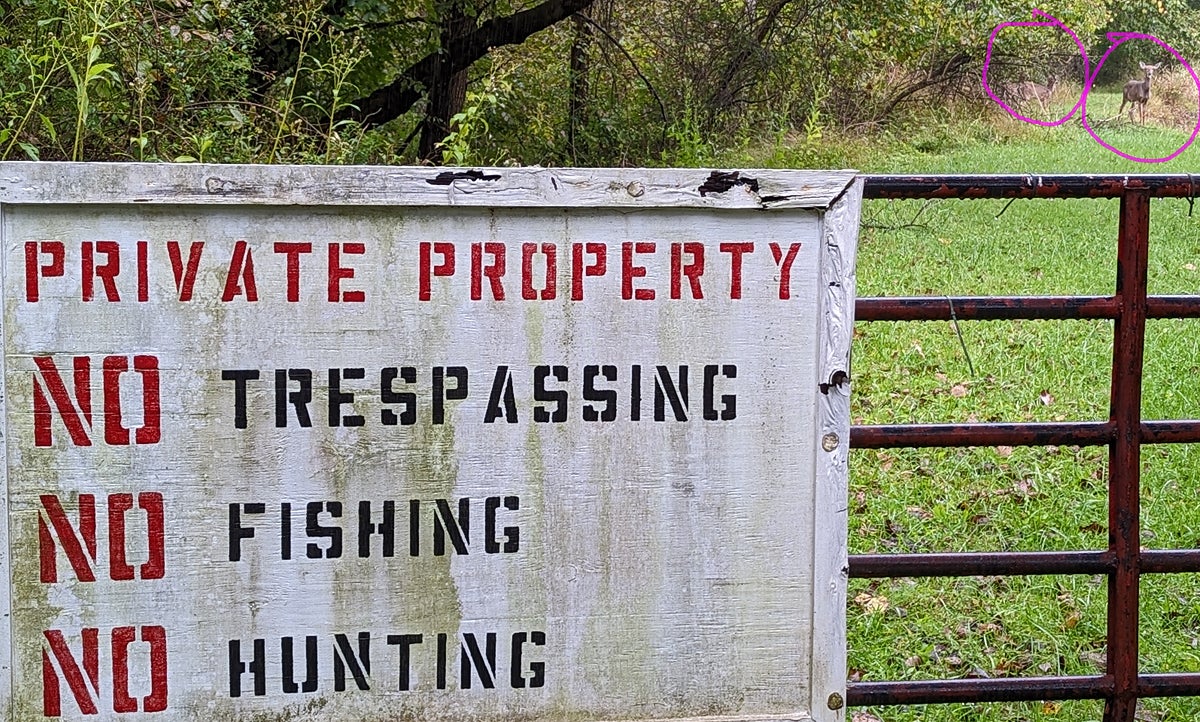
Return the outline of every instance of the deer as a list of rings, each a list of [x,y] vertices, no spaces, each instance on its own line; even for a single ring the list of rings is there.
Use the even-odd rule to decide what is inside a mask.
[[[1058,82],[1057,76],[1051,74],[1048,79],[1048,84],[1045,85],[1030,81],[1023,81],[1006,85],[1005,90],[1008,96],[1018,103],[1022,104],[1032,101],[1036,101],[1044,113],[1047,109],[1047,105],[1057,86]]]
[[[1137,80],[1130,80],[1124,85],[1122,104],[1117,116],[1122,115],[1126,104],[1130,104],[1129,121],[1133,124],[1133,113],[1136,107],[1139,111],[1141,124],[1145,125],[1145,110],[1151,95],[1151,81],[1154,74],[1163,64],[1148,65],[1138,62],[1145,75],[1145,79],[1141,81]]]

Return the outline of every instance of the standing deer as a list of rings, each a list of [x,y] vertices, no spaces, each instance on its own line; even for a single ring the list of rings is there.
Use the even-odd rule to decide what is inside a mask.
[[[1048,84],[1044,85],[1030,81],[1024,81],[1006,85],[1004,89],[1009,98],[1022,105],[1030,101],[1036,101],[1044,113],[1047,109],[1048,103],[1053,94],[1058,82],[1057,76],[1051,75],[1048,80]]]
[[[1145,112],[1146,106],[1151,96],[1151,82],[1154,72],[1160,68],[1162,64],[1149,65],[1139,62],[1139,66],[1145,72],[1145,81],[1131,80],[1126,83],[1123,89],[1123,98],[1121,107],[1117,115],[1120,116],[1124,111],[1126,103],[1130,104],[1129,122],[1133,123],[1133,114],[1135,107],[1139,110],[1139,116],[1144,126],[1145,120]]]

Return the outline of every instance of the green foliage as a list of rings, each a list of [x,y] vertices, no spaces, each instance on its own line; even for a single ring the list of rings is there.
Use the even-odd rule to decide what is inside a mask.
[[[1108,4],[1109,11],[1104,32],[1129,32],[1151,34],[1176,49],[1194,68],[1200,61],[1200,8],[1187,0],[1111,0]],[[1138,62],[1176,64],[1175,58],[1150,41],[1131,41],[1121,45],[1104,65],[1101,82],[1121,82],[1135,76],[1139,77]],[[1108,42],[1096,44],[1096,61],[1107,48]]]
[[[918,153],[951,149],[954,132],[943,132],[943,107],[957,103],[984,107],[978,78],[988,35],[998,23],[1030,19],[1024,0],[889,0],[833,3],[816,0],[720,0],[691,4],[662,0],[595,0],[580,19],[555,24],[519,44],[496,47],[468,71],[469,86],[445,118],[450,128],[438,149],[438,162],[609,165],[661,164],[708,165],[740,159],[780,166],[811,166],[830,161],[829,140],[851,132],[916,130]],[[440,47],[449,19],[462,16],[470,26],[534,7],[540,0],[26,0],[4,5],[0,19],[0,158],[235,162],[412,163],[427,103],[418,102],[398,119],[371,130],[346,118],[373,92]],[[1152,32],[1191,58],[1200,57],[1200,11],[1189,0],[1062,0],[1037,6],[1060,18],[1078,33],[1094,59],[1108,47],[1104,31]],[[1028,29],[1004,33],[997,62],[1011,75],[1041,80],[1050,66],[1072,69],[1073,51],[1061,33]],[[1157,62],[1156,49],[1133,43],[1105,66],[1113,81],[1122,81],[1139,59]]]
[[[353,129],[331,121],[331,116],[347,103],[351,88],[348,77],[366,53],[313,11],[270,0],[199,2],[176,0],[163,6],[142,0],[39,0],[18,5],[5,16],[0,33],[0,158],[9,159],[19,154],[40,159],[265,161],[272,160],[315,161],[344,155],[345,136],[354,137]],[[254,56],[261,35],[281,34],[302,42],[299,61],[263,93],[254,92]]]
[[[666,133],[673,145],[661,154],[664,165],[683,167],[701,167],[714,164],[715,150],[712,143],[707,140],[694,108],[688,107],[675,122],[668,127]]]
[[[112,62],[99,62],[105,44],[112,40],[125,21],[116,19],[122,16],[125,2],[110,3],[105,0],[85,0],[77,3],[69,3],[65,6],[66,12],[67,41],[52,37],[51,44],[61,57],[70,76],[76,99],[75,133],[70,159],[78,161],[83,159],[83,135],[91,107],[92,93],[106,91],[111,81],[120,81]]]
[[[467,92],[464,109],[451,117],[451,131],[438,145],[444,165],[458,166],[499,164],[507,159],[498,157],[481,158],[479,145],[490,137],[490,128],[486,116],[501,108],[504,96],[509,92],[511,85],[505,80],[489,76],[486,89]]]

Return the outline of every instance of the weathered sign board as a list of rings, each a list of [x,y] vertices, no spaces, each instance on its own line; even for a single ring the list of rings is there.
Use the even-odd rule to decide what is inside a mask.
[[[0,163],[5,477],[0,698],[5,719],[340,720],[843,720],[848,371],[860,183],[852,172],[271,167]]]

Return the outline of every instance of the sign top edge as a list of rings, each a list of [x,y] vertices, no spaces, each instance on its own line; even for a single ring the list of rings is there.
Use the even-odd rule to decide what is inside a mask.
[[[708,209],[828,209],[858,175],[854,170],[618,168],[464,167],[166,164],[156,163],[101,163],[0,161],[0,204],[243,205],[310,206],[501,207],[611,209],[693,208]]]

